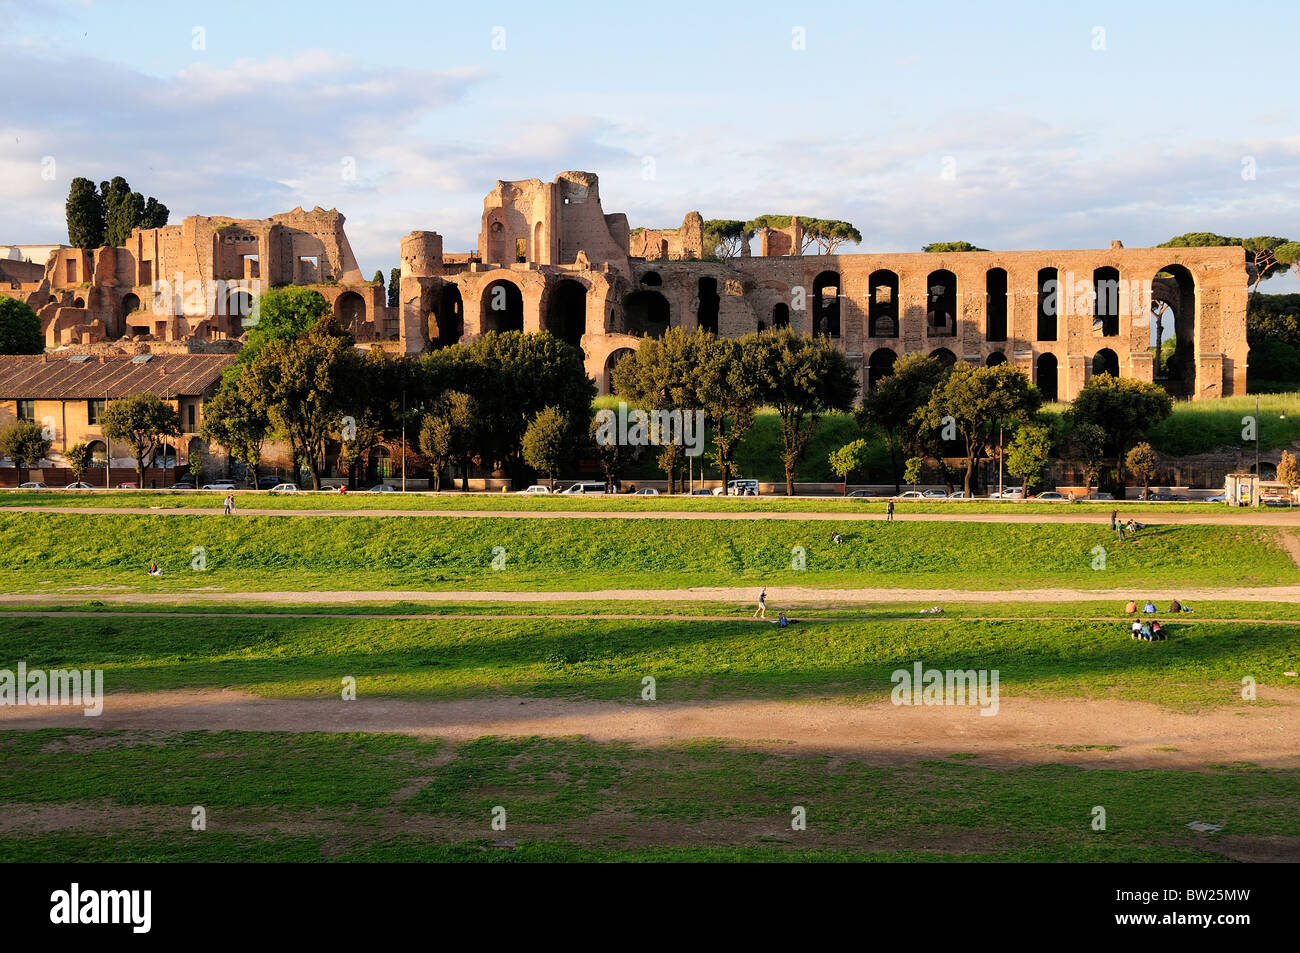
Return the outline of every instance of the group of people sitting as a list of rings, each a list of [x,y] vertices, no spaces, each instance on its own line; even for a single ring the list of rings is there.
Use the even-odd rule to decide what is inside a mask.
[[[1154,619],[1150,622],[1135,620],[1131,626],[1131,639],[1149,641],[1157,641],[1166,640],[1168,636],[1158,621]],[[1183,605],[1175,598],[1170,604],[1168,612],[1175,613],[1192,612],[1190,608]],[[1147,599],[1140,611],[1144,614],[1153,614],[1158,611],[1153,601]],[[1136,601],[1131,600],[1126,604],[1125,613],[1131,615],[1139,611]]]
[[[1177,599],[1173,599],[1170,604],[1168,612],[1173,613],[1189,613],[1193,611],[1191,608],[1183,605]],[[1141,610],[1142,614],[1155,614],[1158,610],[1153,601],[1148,599],[1144,604]],[[1125,608],[1125,613],[1131,615],[1139,611],[1136,601],[1130,599]]]

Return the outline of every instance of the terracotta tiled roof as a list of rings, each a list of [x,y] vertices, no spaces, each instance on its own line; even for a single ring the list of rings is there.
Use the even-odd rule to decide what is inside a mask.
[[[163,399],[201,394],[218,382],[225,367],[236,361],[235,355],[180,355],[152,355],[146,363],[129,356],[92,356],[82,359],[51,355],[17,356],[0,356],[0,399],[62,399],[119,398],[138,393],[152,393]]]

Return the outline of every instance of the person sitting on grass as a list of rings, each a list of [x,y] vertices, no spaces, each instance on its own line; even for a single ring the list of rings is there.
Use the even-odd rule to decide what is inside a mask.
[[[1158,611],[1153,602],[1148,600],[1145,604],[1142,610],[1144,614],[1153,614]]]
[[[162,576],[162,571],[156,564],[156,562],[151,562],[151,565],[148,571],[148,576]]]
[[[1137,612],[1137,605],[1134,600],[1130,600],[1127,604],[1125,610],[1126,614],[1133,614]]]
[[[1152,641],[1152,629],[1150,623],[1142,622],[1140,629],[1140,636],[1143,641]]]
[[[837,545],[840,545],[843,541],[841,534],[837,532],[833,532],[831,536],[831,541]]]
[[[1153,620],[1151,627],[1151,631],[1153,640],[1166,640],[1167,636],[1158,621]]]
[[[781,611],[776,624],[780,627],[787,627],[790,623],[784,611]]]
[[[1142,626],[1139,621],[1135,620],[1132,624],[1131,629],[1131,639],[1140,639]]]

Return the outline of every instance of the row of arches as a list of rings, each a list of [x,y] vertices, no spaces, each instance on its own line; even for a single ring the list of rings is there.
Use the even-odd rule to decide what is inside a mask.
[[[1055,401],[1059,399],[1059,361],[1053,353],[1042,353],[1035,361],[1033,371],[1034,381],[1045,401]],[[892,373],[898,354],[890,348],[879,348],[870,355],[867,366],[867,388],[872,389],[885,377]],[[1120,377],[1119,360],[1117,352],[1105,347],[1094,355],[1090,367],[1092,376],[1107,373],[1114,377]],[[930,352],[930,356],[951,368],[956,362],[956,355],[947,348],[939,348]],[[1008,359],[1003,351],[994,351],[985,358],[985,365],[991,367],[1006,363]]]

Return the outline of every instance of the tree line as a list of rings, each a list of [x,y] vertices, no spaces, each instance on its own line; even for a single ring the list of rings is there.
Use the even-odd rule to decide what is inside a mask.
[[[83,249],[124,246],[134,228],[159,228],[168,224],[169,209],[152,196],[144,197],[140,192],[134,191],[123,177],[117,176],[109,181],[101,182],[97,190],[92,180],[82,177],[72,179],[65,208],[69,245]]]

